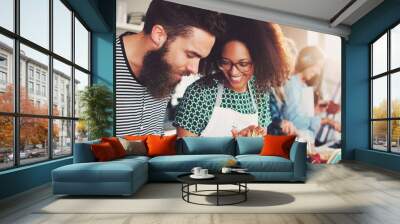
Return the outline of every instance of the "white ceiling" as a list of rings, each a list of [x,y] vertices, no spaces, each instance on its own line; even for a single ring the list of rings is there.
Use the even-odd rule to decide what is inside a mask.
[[[249,5],[266,9],[276,10],[278,11],[290,13],[296,15],[308,17],[322,20],[329,21],[342,9],[349,3],[352,1],[350,0],[252,0],[244,2],[243,0],[221,0],[223,1],[237,3],[235,4]],[[345,20],[344,20],[342,24],[350,26],[363,16],[382,2],[384,0],[367,0],[363,1],[357,0],[362,3],[359,8]],[[353,1],[355,3],[358,1]]]
[[[208,0],[167,0],[170,1],[202,8],[245,17],[287,25],[310,30],[320,32],[346,37],[350,34],[350,26],[378,5],[384,1],[382,0],[295,0]],[[353,2],[351,6],[347,9],[336,23],[331,23],[331,21],[349,2]]]
[[[347,37],[351,31],[350,26],[378,5],[384,0],[295,0],[166,0],[173,2],[211,10],[265,21],[273,22],[284,25],[340,36]],[[127,11],[146,11],[151,0],[117,0],[120,2],[127,2]],[[337,14],[351,2],[353,3],[348,9],[344,11],[337,21],[331,21]]]
[[[311,18],[322,19],[328,21],[338,12],[352,0],[253,0],[249,1],[237,0],[222,0],[228,2],[233,2],[239,4],[244,4],[266,9],[270,9],[293,14],[297,15],[306,16]]]

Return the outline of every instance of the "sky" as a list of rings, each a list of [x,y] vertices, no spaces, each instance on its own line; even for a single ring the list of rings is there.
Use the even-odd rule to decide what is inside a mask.
[[[373,76],[387,71],[387,36],[386,34],[379,38],[373,45]],[[392,69],[396,68],[400,66],[400,40],[400,24],[391,31],[391,65]],[[381,77],[373,81],[373,107],[377,107],[383,101],[387,100],[387,78]],[[398,88],[400,85],[400,73],[398,73],[391,75],[391,98],[400,100],[400,89]]]
[[[374,43],[372,49],[373,47],[373,75],[376,75],[387,71],[387,35],[385,34]]]
[[[391,49],[392,47],[391,56],[391,60],[392,69],[399,67],[400,67],[400,25],[397,25],[391,32],[391,39],[393,40],[391,43]]]
[[[373,107],[378,107],[381,102],[387,100],[387,76],[383,77],[373,80],[373,102]]]
[[[49,8],[49,0],[20,0],[21,5],[20,10],[21,17],[20,26],[20,35],[48,49],[49,41],[49,14],[47,12]],[[71,13],[63,4],[60,0],[53,0],[54,32],[53,36],[54,38],[54,52],[70,60],[71,60],[71,32],[72,28],[71,21]],[[86,30],[78,20],[75,21],[76,31],[76,50],[75,55],[76,63],[84,68],[88,68],[88,39],[88,33]],[[13,29],[13,0],[0,0],[0,25],[12,31]],[[26,55],[44,64],[48,64],[48,57],[28,47],[23,47],[21,44],[21,50],[24,50],[25,54]],[[4,42],[6,38],[0,34],[0,41]]]

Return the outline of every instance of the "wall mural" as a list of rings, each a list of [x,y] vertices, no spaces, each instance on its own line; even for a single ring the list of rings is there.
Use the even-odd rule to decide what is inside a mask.
[[[341,156],[341,41],[339,37],[251,19],[219,13],[163,1],[134,1],[126,0],[117,2],[116,78],[116,132],[118,136],[153,134],[187,136],[232,136],[295,135],[308,140],[308,160],[313,163],[337,163]]]

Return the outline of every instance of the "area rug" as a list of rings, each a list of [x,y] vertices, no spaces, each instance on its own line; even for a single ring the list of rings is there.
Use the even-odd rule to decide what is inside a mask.
[[[277,183],[267,184],[263,183],[248,184],[249,189],[247,201],[236,205],[216,206],[208,206],[192,204],[183,201],[181,195],[181,185],[176,183],[152,183],[144,185],[135,195],[129,197],[78,197],[66,196],[58,197],[53,201],[45,205],[34,213],[43,213],[94,214],[157,213],[360,213],[360,208],[355,204],[347,202],[333,193],[316,184],[287,184]],[[193,196],[190,198],[193,202],[211,204],[216,203],[215,196],[199,197],[201,196]],[[208,190],[215,189],[214,185],[201,185],[197,190]],[[230,197],[224,197],[222,203],[228,203],[241,198]],[[228,189],[233,188],[233,186],[223,188]]]

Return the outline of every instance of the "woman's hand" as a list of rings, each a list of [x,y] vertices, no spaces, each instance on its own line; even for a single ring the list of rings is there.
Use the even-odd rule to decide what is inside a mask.
[[[252,125],[251,125],[247,127],[239,131],[240,130],[235,129],[235,128],[231,130],[232,134],[232,136],[236,138],[237,137],[255,137],[262,136],[266,135],[266,132],[264,128],[260,126]]]
[[[178,138],[189,137],[196,137],[199,136],[183,128],[179,127],[177,127],[177,136]]]

